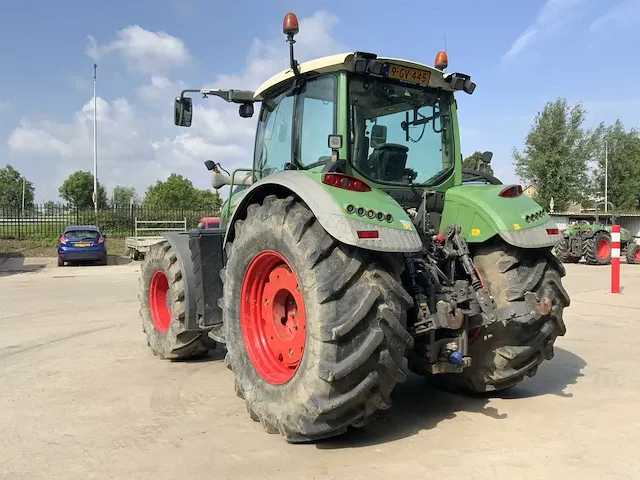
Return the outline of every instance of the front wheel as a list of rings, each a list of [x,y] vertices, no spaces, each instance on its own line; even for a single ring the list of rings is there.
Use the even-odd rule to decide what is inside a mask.
[[[564,268],[548,250],[530,250],[518,249],[499,241],[474,248],[473,259],[484,283],[500,311],[511,313],[511,318],[504,322],[498,322],[470,331],[469,353],[473,363],[459,374],[432,375],[428,378],[436,385],[453,392],[476,393],[500,390],[511,387],[522,381],[525,376],[532,377],[544,360],[549,360],[554,357],[553,345],[557,337],[565,335],[566,329],[563,319],[563,311],[570,303],[570,299],[560,280],[565,274]],[[536,293],[538,300],[537,312],[526,309],[525,296],[527,292]]]
[[[569,243],[569,239],[564,239],[557,244],[556,243],[555,250],[555,255],[561,262],[566,263],[578,263],[582,257],[578,257],[571,255],[568,243]]]
[[[406,349],[414,344],[406,328],[406,311],[413,301],[398,281],[404,264],[392,255],[379,253],[373,254],[339,243],[330,237],[303,203],[291,196],[284,199],[269,195],[262,204],[249,205],[246,219],[235,222],[235,237],[226,248],[228,260],[222,275],[224,286],[222,306],[226,333],[227,365],[234,372],[236,394],[244,399],[251,418],[262,423],[268,433],[279,433],[290,443],[306,442],[342,434],[350,425],[363,426],[376,410],[389,408],[392,388],[405,379],[402,363]]]

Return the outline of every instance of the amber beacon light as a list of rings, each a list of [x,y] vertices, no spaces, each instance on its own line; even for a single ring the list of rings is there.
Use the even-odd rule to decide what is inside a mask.
[[[283,22],[283,33],[288,36],[293,36],[299,33],[299,27],[298,20],[295,14],[290,12],[285,14]]]

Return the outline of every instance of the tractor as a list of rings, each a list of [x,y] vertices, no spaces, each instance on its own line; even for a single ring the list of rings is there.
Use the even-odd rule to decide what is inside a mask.
[[[469,395],[506,389],[534,375],[542,362],[554,356],[554,341],[566,332],[562,313],[571,301],[561,282],[566,271],[550,250],[560,238],[558,227],[541,207],[523,193],[520,185],[484,184],[461,185],[463,176],[456,93],[472,94],[476,86],[468,74],[447,72],[447,52],[437,52],[433,66],[359,51],[334,55],[298,63],[294,54],[294,37],[299,31],[296,15],[287,13],[282,28],[289,44],[290,67],[267,80],[255,90],[185,89],[174,101],[175,125],[189,128],[194,112],[191,92],[237,104],[240,117],[251,118],[259,106],[252,167],[225,170],[220,162],[205,160],[213,189],[229,188],[220,216],[220,227],[164,233],[165,241],[153,247],[141,265],[140,305],[143,329],[151,350],[162,359],[181,360],[204,356],[213,348],[220,348],[233,375],[236,395],[245,401],[249,417],[290,443],[315,442],[367,424],[377,411],[390,408],[393,388],[406,379],[407,370],[423,376],[437,388]]]
[[[584,257],[586,263],[590,265],[610,265],[612,253],[611,239],[611,230],[616,221],[616,210],[613,202],[601,202],[595,205],[595,219],[594,223],[584,220],[572,222],[562,233],[562,238],[555,248],[555,254],[563,263],[577,263]],[[640,246],[627,228],[620,228],[620,242],[621,250],[626,258],[628,264],[640,264]],[[601,220],[600,210],[602,206],[609,207],[611,214],[609,218]]]

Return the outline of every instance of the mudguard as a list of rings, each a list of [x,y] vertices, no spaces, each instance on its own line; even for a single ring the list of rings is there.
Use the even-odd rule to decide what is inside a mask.
[[[537,202],[523,194],[513,197],[500,196],[499,193],[510,185],[463,185],[448,189],[445,194],[445,201],[440,228],[444,229],[449,224],[455,223],[462,226],[462,234],[469,243],[480,243],[498,235],[507,243],[520,248],[536,248],[551,247],[563,239],[556,224]]]
[[[194,273],[191,252],[189,245],[189,232],[163,232],[162,235],[169,243],[175,252],[179,263],[184,282],[185,300],[184,298],[185,308],[185,328],[189,331],[201,330],[197,321],[195,304]]]
[[[366,192],[354,192],[326,185],[321,182],[321,173],[317,171],[305,171],[289,170],[272,174],[260,180],[247,189],[245,194],[237,199],[237,204],[229,221],[225,243],[233,238],[233,225],[236,219],[241,217],[249,204],[262,201],[268,194],[293,194],[300,198],[314,214],[321,226],[335,239],[345,244],[379,252],[419,252],[422,248],[422,241],[409,217],[399,204],[388,195],[376,189]],[[359,238],[358,231],[370,231],[377,230],[379,238]],[[358,207],[373,211],[375,218],[356,214]],[[380,220],[375,215],[379,212],[392,215],[392,221]],[[352,214],[347,211],[347,205],[353,205],[356,209]]]

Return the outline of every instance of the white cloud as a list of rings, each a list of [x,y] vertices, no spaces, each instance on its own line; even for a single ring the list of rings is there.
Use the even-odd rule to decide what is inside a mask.
[[[91,44],[88,53],[95,58],[117,51],[129,62],[147,64],[137,70],[149,73],[149,82],[128,93],[127,97],[133,101],[139,96],[145,102],[157,106],[158,110],[135,104],[124,98],[108,101],[98,97],[98,179],[110,188],[118,184],[135,186],[140,195],[151,184],[173,172],[186,176],[201,188],[210,188],[209,176],[202,163],[209,158],[219,162],[229,171],[240,166],[250,166],[252,162],[254,132],[257,118],[245,119],[238,116],[238,106],[214,97],[207,99],[194,98],[194,120],[191,128],[183,129],[173,125],[172,100],[185,86],[185,82],[170,79],[161,68],[152,68],[152,59],[158,60],[165,69],[189,55],[183,40],[160,33],[153,33],[136,26],[118,31],[117,40],[103,45]],[[90,98],[78,113],[66,121],[37,121],[22,119],[19,126],[11,133],[8,144],[13,153],[31,157],[42,166],[40,179],[34,179],[38,197],[54,198],[57,194],[57,187],[68,174],[79,168],[91,171],[93,155],[93,102]],[[288,46],[281,35],[271,40],[254,39],[244,68],[239,73],[220,73],[208,84],[228,88],[254,88],[276,72],[288,68]],[[330,36],[338,21],[337,17],[324,12],[319,12],[309,17],[300,19],[300,33],[296,38],[296,55],[299,61],[346,49]],[[190,81],[190,87],[206,86],[207,82],[197,85]],[[131,40],[138,34],[142,40]]]
[[[547,0],[538,12],[535,22],[524,30],[524,31],[512,44],[510,48],[503,56],[503,60],[513,59],[541,38],[547,36],[557,33],[561,27],[574,18],[580,11],[579,7],[586,2],[584,0]]]
[[[162,108],[166,108],[166,105],[172,104],[175,96],[179,94],[180,91],[186,88],[186,85],[184,81],[173,82],[163,75],[152,75],[150,79],[150,83],[142,86],[138,88],[138,93],[142,99],[151,104],[159,105]]]
[[[86,48],[87,54],[96,61],[113,52],[119,52],[129,69],[135,72],[152,73],[150,74],[165,72],[173,67],[187,64],[191,59],[191,55],[184,42],[180,39],[162,31],[153,32],[133,24],[118,31],[115,40],[102,45],[98,44],[93,36],[88,35],[89,43]]]
[[[589,30],[592,34],[605,27],[609,27],[617,29],[624,25],[636,27],[640,21],[640,0],[629,0],[613,7],[606,12],[590,24]]]

